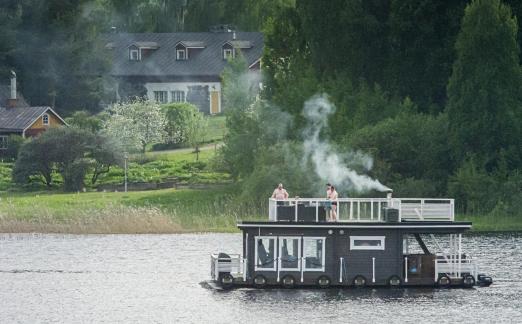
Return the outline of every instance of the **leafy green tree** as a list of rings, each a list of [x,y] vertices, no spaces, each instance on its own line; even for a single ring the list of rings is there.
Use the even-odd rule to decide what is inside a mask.
[[[166,143],[173,144],[184,144],[188,142],[189,132],[189,125],[195,124],[191,121],[195,118],[200,119],[199,110],[195,105],[188,103],[172,103],[161,106],[166,118],[165,128],[167,135]]]
[[[186,120],[186,127],[187,133],[186,131],[187,143],[192,147],[193,147],[196,153],[196,161],[199,160],[199,154],[200,150],[199,146],[204,142],[207,130],[208,124],[208,119],[204,115],[204,114],[198,111],[198,112],[193,113],[192,117]]]
[[[40,181],[48,187],[51,187],[53,180],[53,175],[54,167],[53,156],[51,155],[53,144],[46,141],[41,137],[39,137],[26,143],[21,147],[12,171],[12,176],[13,182],[20,184],[24,184],[33,180]]]
[[[520,155],[521,121],[521,74],[518,47],[516,42],[517,30],[517,23],[509,7],[496,0],[475,0],[466,7],[461,29],[456,42],[457,58],[453,67],[453,72],[448,85],[448,107],[450,142],[457,161],[462,161],[468,156],[474,156],[484,164],[489,172],[498,165],[501,149],[509,152],[511,168],[519,166],[521,162]]]
[[[375,158],[373,172],[374,176],[398,192],[407,191],[399,186],[411,186],[412,181],[428,180],[436,186],[436,190],[428,189],[427,194],[443,194],[446,190],[446,179],[453,169],[449,152],[447,131],[448,127],[448,120],[446,115],[442,114],[436,117],[408,112],[404,112],[395,117],[384,120],[374,125],[369,125],[349,134],[345,141],[346,145],[357,150],[361,150],[368,153]],[[423,183],[422,187],[428,188]]]
[[[86,111],[79,110],[75,112],[69,117],[65,119],[68,125],[72,126],[95,133],[101,130],[103,124],[103,120],[106,116],[102,114],[94,115]]]
[[[455,57],[454,44],[457,36],[467,0],[440,1],[422,0],[392,0],[390,5],[389,22],[389,39],[390,55],[387,61],[387,74],[381,84],[386,86],[387,90],[401,97],[410,96],[422,112],[440,112],[445,105],[447,81],[451,73],[451,65]]]
[[[16,40],[11,50],[4,54],[4,64],[17,71],[21,91],[32,105],[48,105],[54,107],[61,113],[66,113],[73,107],[81,107],[90,111],[100,110],[99,102],[105,98],[104,83],[105,75],[109,68],[108,54],[100,35],[101,31],[103,12],[95,2],[86,0],[76,1],[47,1],[25,0],[16,2],[13,19],[17,20],[14,31],[5,31]],[[4,4],[2,3],[0,10],[2,12]]]
[[[235,179],[248,174],[252,171],[255,159],[255,153],[258,145],[259,125],[256,113],[256,96],[259,86],[252,79],[248,73],[248,67],[244,58],[242,55],[237,55],[235,59],[231,60],[225,69],[222,76],[223,84],[224,109],[226,117],[226,123],[228,131],[224,139],[224,146],[222,150],[224,161],[229,171]]]
[[[137,151],[145,152],[148,145],[164,141],[167,134],[165,130],[166,120],[165,116],[160,105],[157,102],[138,99],[127,103],[118,103],[114,104],[108,108],[109,118],[105,121],[103,131],[111,137],[120,140],[122,148],[130,152]]]
[[[122,155],[117,146],[112,144],[112,140],[101,135],[96,135],[89,131],[70,127],[61,127],[50,129],[38,137],[24,144],[21,148],[13,170],[13,178],[14,182],[22,184],[36,179],[40,180],[50,188],[52,181],[52,175],[57,172],[62,176],[64,191],[74,191],[81,190],[84,186],[84,180],[87,173],[92,170],[93,176],[90,183],[94,184],[100,175],[109,171],[111,165],[120,164],[122,160]]]

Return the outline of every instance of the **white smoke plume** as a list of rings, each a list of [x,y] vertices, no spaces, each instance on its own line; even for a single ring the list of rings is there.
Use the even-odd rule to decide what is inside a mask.
[[[328,119],[335,111],[335,106],[328,100],[326,95],[317,95],[305,102],[303,113],[307,121],[307,126],[303,132],[304,160],[305,163],[312,162],[315,172],[320,179],[326,182],[330,182],[337,187],[344,189],[353,190],[360,193],[375,190],[383,192],[391,189],[382,184],[377,180],[373,179],[368,176],[363,174],[359,174],[354,170],[350,168],[350,165],[362,165],[365,170],[370,170],[373,165],[373,159],[369,156],[360,152],[350,152],[343,154],[336,151],[329,142],[320,139],[321,132],[328,124]]]

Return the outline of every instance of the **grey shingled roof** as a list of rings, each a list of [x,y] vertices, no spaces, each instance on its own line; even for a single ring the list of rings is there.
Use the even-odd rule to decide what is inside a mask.
[[[127,34],[107,34],[107,42],[114,46],[113,50],[113,62],[111,75],[116,76],[136,76],[153,77],[176,76],[210,76],[219,77],[227,63],[223,58],[222,47],[224,43],[233,41],[233,33],[198,32],[194,33],[180,32],[182,33],[149,33]],[[252,46],[241,50],[249,65],[261,58],[263,47],[263,35],[259,32],[236,32],[236,41],[243,45],[247,44]],[[137,42],[156,42],[159,48],[141,61],[133,61],[129,60],[128,46]],[[205,44],[205,48],[189,52],[189,59],[184,61],[177,61],[175,47],[178,42],[196,42]]]
[[[10,86],[8,85],[0,85],[0,107],[6,106],[7,105],[7,101],[10,97]],[[17,99],[16,107],[26,107],[30,105],[28,104],[20,93],[17,93]]]
[[[5,130],[17,130],[21,131],[33,124],[36,119],[51,108],[44,106],[38,106],[34,107],[26,107],[10,108],[0,107],[0,129]]]

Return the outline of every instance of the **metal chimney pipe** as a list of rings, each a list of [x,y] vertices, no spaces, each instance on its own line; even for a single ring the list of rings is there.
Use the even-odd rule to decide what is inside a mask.
[[[10,88],[10,99],[12,100],[16,100],[17,98],[16,80],[16,73],[13,71],[11,71]]]

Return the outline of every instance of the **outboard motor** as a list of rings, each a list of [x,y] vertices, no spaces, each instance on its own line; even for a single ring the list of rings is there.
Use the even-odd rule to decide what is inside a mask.
[[[478,274],[477,277],[477,282],[480,287],[486,287],[490,286],[493,282],[492,278],[489,276],[484,275],[486,274]]]
[[[224,289],[228,289],[232,287],[233,285],[233,278],[231,274],[230,274],[232,269],[231,264],[232,261],[230,256],[228,254],[224,253],[219,253],[217,263],[218,261],[218,267],[219,271],[218,276],[218,281],[222,288]]]

